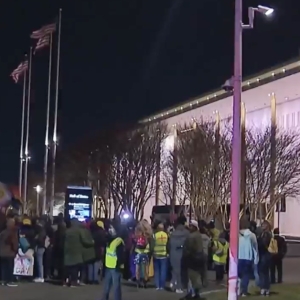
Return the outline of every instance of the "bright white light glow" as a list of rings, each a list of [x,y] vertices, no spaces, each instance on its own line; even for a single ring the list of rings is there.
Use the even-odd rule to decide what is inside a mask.
[[[124,213],[126,214],[123,214],[123,219],[128,219],[130,217],[128,213]]]
[[[39,193],[42,191],[42,187],[39,185],[38,184],[35,188],[36,192]]]
[[[259,11],[267,16],[269,16],[273,14],[274,10],[274,9],[264,6],[259,5],[258,8]]]

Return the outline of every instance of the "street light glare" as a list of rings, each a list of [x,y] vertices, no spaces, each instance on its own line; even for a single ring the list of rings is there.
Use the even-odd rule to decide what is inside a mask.
[[[273,14],[274,10],[275,9],[264,6],[259,5],[258,8],[258,10],[262,13],[267,16],[269,16]]]
[[[40,193],[42,191],[42,187],[39,185],[38,184],[35,188],[37,193]]]

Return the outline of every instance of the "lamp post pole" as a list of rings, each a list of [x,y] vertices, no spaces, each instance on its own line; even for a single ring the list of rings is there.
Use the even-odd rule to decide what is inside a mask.
[[[230,225],[230,249],[229,253],[230,257],[230,261],[228,283],[228,300],[238,300],[238,256],[239,222],[240,203],[241,191],[241,170],[242,148],[241,108],[242,80],[242,39],[243,29],[252,29],[254,25],[254,15],[256,11],[268,16],[273,13],[273,9],[260,5],[256,8],[251,7],[248,9],[249,25],[244,25],[242,20],[243,14],[243,0],[235,0],[234,44],[234,67],[233,86],[234,90],[233,97],[233,128],[232,151],[232,173],[231,184]]]
[[[228,300],[237,300],[238,298],[237,286],[238,280],[238,244],[239,222],[240,198],[240,185],[241,163],[241,104],[242,82],[242,33],[243,29],[242,20],[242,0],[235,0],[235,14],[234,37],[234,76],[233,113],[233,128],[232,151],[232,171],[231,188],[230,229],[230,252],[229,250],[230,259],[228,285]]]
[[[39,218],[40,214],[40,192],[42,191],[42,187],[39,185],[38,184],[35,188],[37,194],[36,205],[36,214]],[[43,210],[42,215],[44,212]]]

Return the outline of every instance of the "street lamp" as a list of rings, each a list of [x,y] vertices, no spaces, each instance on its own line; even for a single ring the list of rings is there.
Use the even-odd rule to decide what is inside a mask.
[[[242,0],[235,0],[235,15],[234,38],[234,69],[233,86],[234,90],[233,99],[233,129],[232,152],[232,169],[231,192],[230,235],[230,263],[228,283],[228,300],[237,300],[238,296],[237,289],[238,291],[238,250],[239,228],[240,192],[241,158],[241,105],[242,83],[242,37],[243,29],[252,29],[254,26],[254,17],[256,12],[269,16],[273,13],[273,9],[264,6],[252,7],[248,8],[249,24],[243,24],[242,20],[243,10]]]
[[[36,205],[36,213],[38,217],[39,215],[39,209],[40,211],[39,204],[39,196],[42,190],[42,187],[39,185],[38,185],[33,189],[35,189],[37,194]]]

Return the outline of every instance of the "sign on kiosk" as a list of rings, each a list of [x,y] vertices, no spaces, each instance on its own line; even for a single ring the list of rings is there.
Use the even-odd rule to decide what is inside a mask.
[[[75,218],[79,220],[80,221],[85,221],[86,219],[90,219],[92,215],[92,200],[93,202],[92,194],[92,190],[90,187],[72,186],[68,186],[67,189],[65,196],[65,217],[66,215],[69,219],[73,219]]]

